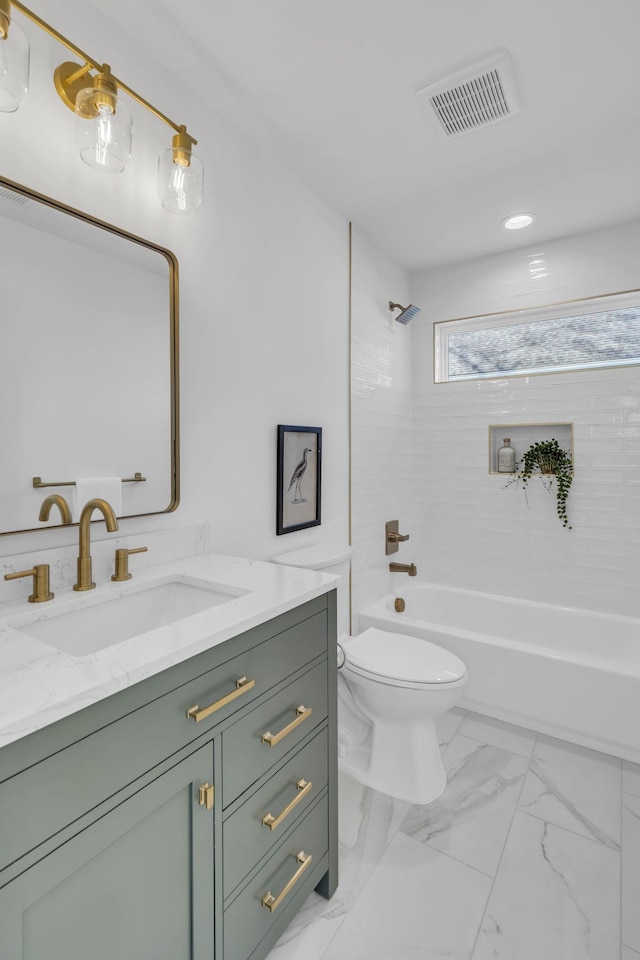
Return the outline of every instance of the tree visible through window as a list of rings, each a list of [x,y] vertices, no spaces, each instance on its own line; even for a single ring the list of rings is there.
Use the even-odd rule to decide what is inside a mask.
[[[556,372],[587,368],[640,363],[640,292],[633,295],[638,305],[609,306],[604,310],[576,312],[576,307],[594,306],[598,300],[564,305],[565,316],[558,316],[559,306],[516,313],[436,323],[436,381],[457,380],[547,372]],[[522,322],[522,314],[535,316]],[[609,299],[628,300],[628,295]]]

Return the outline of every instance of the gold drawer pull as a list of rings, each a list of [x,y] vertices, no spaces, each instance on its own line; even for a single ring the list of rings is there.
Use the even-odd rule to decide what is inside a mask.
[[[279,895],[275,898],[269,891],[262,899],[262,906],[267,908],[272,912],[276,910],[283,900],[295,885],[312,862],[312,855],[305,855],[304,851],[300,851],[296,856],[296,862],[301,864],[293,876],[287,883]]]
[[[311,781],[307,781],[301,779],[295,784],[298,792],[294,798],[276,818],[270,812],[262,818],[262,825],[269,827],[270,831],[276,829],[312,789],[313,785]]]
[[[264,733],[261,738],[262,743],[266,743],[270,746],[274,746],[295,729],[300,724],[312,714],[312,708],[305,708],[303,704],[296,708],[296,718],[279,732],[275,735],[270,732]]]
[[[248,680],[246,675],[236,680],[236,689],[209,706],[201,710],[197,704],[189,708],[186,713],[187,718],[193,719],[197,722],[204,720],[216,711],[220,709],[251,689],[255,686],[255,680]]]

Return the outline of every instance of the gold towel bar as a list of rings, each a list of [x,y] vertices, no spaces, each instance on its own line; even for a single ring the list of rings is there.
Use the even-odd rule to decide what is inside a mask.
[[[53,482],[43,482],[41,477],[35,475],[32,479],[34,488],[69,486],[75,485],[75,481]],[[139,482],[146,482],[146,477],[143,477],[140,472],[136,472],[134,476],[130,478],[123,478],[122,483]]]

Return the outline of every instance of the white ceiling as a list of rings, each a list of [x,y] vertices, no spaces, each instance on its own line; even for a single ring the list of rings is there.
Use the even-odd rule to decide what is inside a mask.
[[[221,75],[249,101],[270,131],[268,141],[293,171],[408,269],[417,269],[554,238],[640,216],[640,58],[637,51],[640,26],[640,0],[331,0],[179,0],[111,0],[108,11],[120,10],[133,36],[138,31],[146,49],[165,55],[171,43],[173,65],[216,104],[215,75]],[[420,87],[503,48],[511,53],[522,107],[520,114],[464,136],[447,139],[435,118],[426,115],[414,94]],[[521,234],[506,232],[499,224],[505,215],[522,210],[536,212],[537,224]]]

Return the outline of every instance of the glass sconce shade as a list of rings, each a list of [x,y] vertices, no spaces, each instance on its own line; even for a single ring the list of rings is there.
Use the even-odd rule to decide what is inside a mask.
[[[96,100],[96,90],[92,86],[79,91],[76,99],[77,133],[77,143],[82,160],[91,167],[109,173],[118,173],[122,171],[131,157],[132,135],[132,117],[126,105],[120,100],[105,98]]]
[[[185,214],[195,214],[202,201],[203,195],[204,173],[203,165],[199,158],[191,152],[188,165],[183,162],[174,162],[175,151],[172,147],[160,153],[158,163],[158,183],[159,195],[164,209],[170,212]]]
[[[202,162],[191,151],[197,140],[187,132],[186,125],[178,125],[113,75],[108,63],[99,64],[18,0],[0,0],[0,112],[15,112],[28,93],[30,58],[29,39],[21,27],[12,21],[12,7],[17,7],[20,13],[72,52],[74,59],[65,61],[56,66],[53,77],[55,88],[64,105],[76,113],[76,138],[81,160],[92,168],[110,173],[120,173],[131,158],[132,142],[132,118],[128,107],[118,97],[120,89],[174,130],[171,147],[160,154],[158,165],[158,189],[163,208],[172,213],[195,214],[203,199],[204,172]]]
[[[0,112],[15,112],[28,92],[30,50],[28,38],[19,25],[2,15],[0,19]]]

